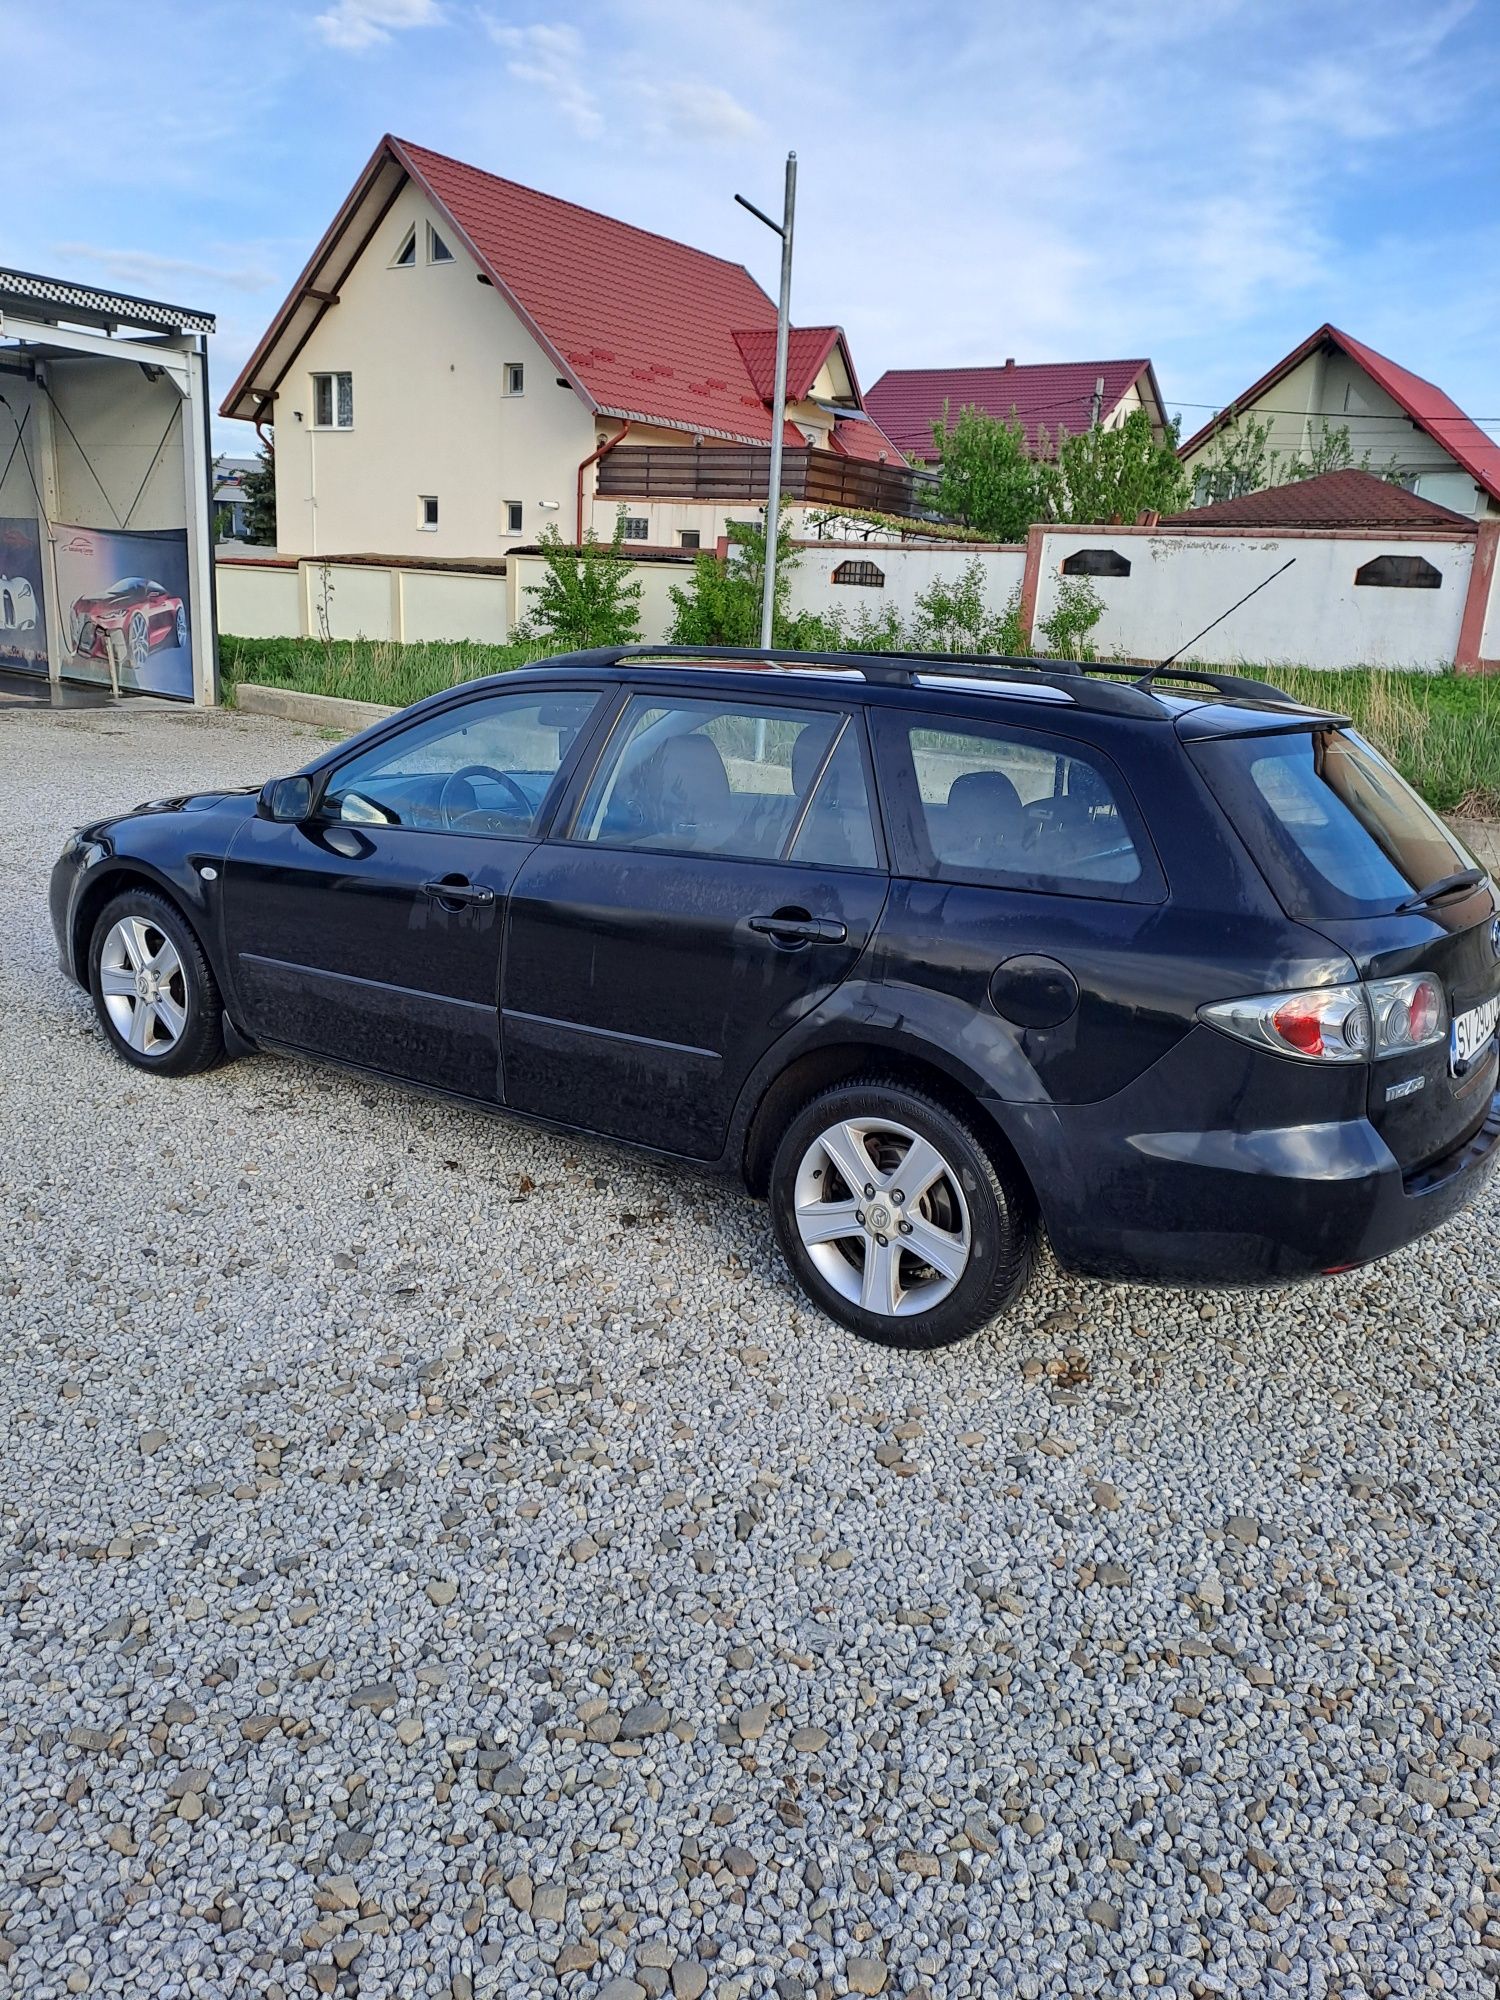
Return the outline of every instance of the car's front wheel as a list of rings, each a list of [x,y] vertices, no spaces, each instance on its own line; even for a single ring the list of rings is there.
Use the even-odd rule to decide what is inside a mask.
[[[92,935],[89,957],[90,988],[99,1020],[116,1051],[136,1066],[167,1075],[183,1075],[210,1068],[223,1059],[222,1004],[213,972],[190,926],[170,902],[149,890],[129,890],[114,898],[101,912]]]
[[[927,1093],[897,1082],[871,1081],[836,1086],[806,1105],[783,1134],[771,1172],[770,1199],[776,1237],[802,1289],[826,1313],[864,1338],[898,1348],[934,1348],[961,1340],[1018,1298],[1031,1273],[1036,1226],[1028,1192],[963,1119]]]

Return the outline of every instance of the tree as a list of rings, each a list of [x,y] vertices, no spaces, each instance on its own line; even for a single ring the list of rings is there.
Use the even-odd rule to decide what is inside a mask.
[[[1286,453],[1270,448],[1273,418],[1240,417],[1231,404],[1224,424],[1215,434],[1198,465],[1194,478],[1193,505],[1203,506],[1336,471],[1350,469],[1373,471],[1372,454],[1368,449],[1356,460],[1349,425],[1334,426],[1321,417],[1305,448]],[[1400,479],[1400,460],[1392,458],[1378,475],[1391,482]]]
[[[1172,419],[1158,438],[1147,410],[1137,407],[1115,429],[1096,425],[1077,435],[1060,434],[1056,457],[1059,513],[1054,518],[1073,523],[1134,522],[1144,509],[1167,515],[1186,507],[1192,486],[1176,454],[1181,420]]]
[[[669,592],[674,608],[671,639],[678,644],[756,647],[759,643],[766,556],[766,529],[763,522],[729,522],[725,528],[730,547],[727,561],[706,550],[696,557],[688,587],[671,586]],[[773,643],[783,647],[816,648],[827,645],[836,622],[805,613],[792,616],[788,609],[792,576],[801,556],[793,545],[789,520],[783,510],[777,533]]]
[[[253,544],[275,547],[277,536],[274,451],[263,443],[256,464],[245,476],[243,483],[246,500],[246,539]]]
[[[969,405],[961,410],[956,421],[950,423],[947,408],[932,428],[938,461],[939,482],[934,498],[935,511],[979,530],[996,541],[1022,541],[1033,522],[1055,518],[1058,493],[1058,469],[1049,456],[1034,457],[1028,452],[1024,427],[1018,420],[1006,422]]]
[[[643,584],[631,574],[631,565],[624,551],[624,508],[618,512],[611,543],[603,544],[591,526],[580,545],[564,544],[555,525],[544,528],[539,546],[546,571],[541,584],[526,587],[532,605],[516,636],[541,640],[568,649],[630,644],[640,638],[639,605]]]

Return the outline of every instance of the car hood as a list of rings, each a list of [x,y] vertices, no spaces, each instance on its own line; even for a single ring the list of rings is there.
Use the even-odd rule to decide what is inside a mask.
[[[186,793],[147,801],[131,809],[102,818],[81,829],[81,833],[91,836],[100,834],[131,820],[169,814],[206,814],[221,808],[232,811],[237,805],[246,816],[252,809],[260,788],[252,786]]]

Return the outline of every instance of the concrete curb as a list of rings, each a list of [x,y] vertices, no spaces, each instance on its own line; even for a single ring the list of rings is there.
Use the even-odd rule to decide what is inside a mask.
[[[253,683],[240,683],[235,686],[234,705],[237,711],[319,726],[359,730],[399,712],[395,707],[339,697],[333,697]]]

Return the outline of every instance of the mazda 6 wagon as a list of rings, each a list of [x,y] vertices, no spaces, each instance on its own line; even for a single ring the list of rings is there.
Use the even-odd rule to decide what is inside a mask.
[[[255,791],[162,799],[77,830],[54,870],[50,904],[65,971],[91,992],[105,1036],[129,1063],[175,1077],[256,1045],[321,1058],[556,1128],[588,1132],[739,1178],[769,1201],[776,1238],[806,1295],[858,1335],[931,1347],[970,1333],[1019,1296],[1042,1231],[1068,1271],[1211,1286],[1298,1280],[1381,1257],[1456,1214],[1471,1197],[1496,1152],[1500,929],[1493,883],[1348,721],[1241,678],[1000,661],[631,648],[577,653],[437,694]]]

